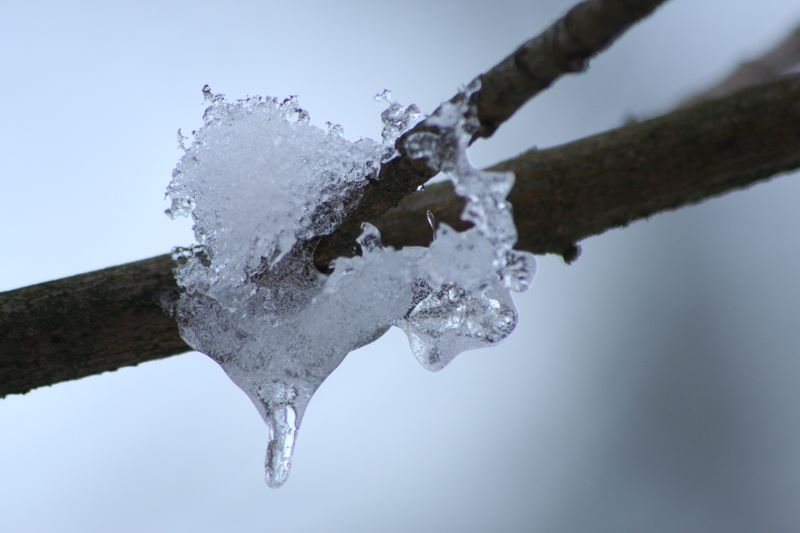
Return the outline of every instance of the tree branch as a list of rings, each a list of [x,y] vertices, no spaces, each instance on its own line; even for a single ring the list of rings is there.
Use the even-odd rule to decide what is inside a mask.
[[[469,96],[475,108],[480,125],[472,140],[490,137],[496,129],[531,98],[548,87],[563,75],[583,71],[592,57],[606,48],[627,29],[650,14],[667,0],[586,0],[576,5],[539,35],[521,45],[517,50],[479,77],[480,88]],[[438,129],[427,121],[423,121],[400,137],[395,144],[399,155],[381,166],[378,179],[366,183],[343,202],[349,207],[347,217],[332,234],[323,238],[316,246],[315,261],[321,270],[325,270],[330,261],[341,255],[344,249],[349,256],[354,239],[360,234],[362,222],[376,219],[412,193],[435,174],[424,160],[415,160],[407,155],[405,144],[410,135]],[[449,101],[459,101],[466,96],[460,92]]]
[[[494,166],[517,173],[517,182],[510,196],[521,237],[517,247],[539,253],[561,253],[578,240],[650,215],[749,185],[800,166],[800,74],[756,88],[547,150],[533,150]],[[169,255],[162,256],[0,294],[0,397],[190,350],[179,337],[174,319],[162,312],[161,304],[173,301],[176,289]],[[396,208],[374,219],[388,245],[426,245],[431,236],[424,214],[430,208],[440,220],[459,228],[464,226],[459,217],[462,204],[447,184],[438,184],[411,195]]]
[[[174,265],[169,254],[6,292],[0,294],[0,397],[14,393],[22,393],[34,388],[185,352],[191,350],[178,335],[176,322],[162,310],[161,302],[173,301],[178,291],[172,269]]]

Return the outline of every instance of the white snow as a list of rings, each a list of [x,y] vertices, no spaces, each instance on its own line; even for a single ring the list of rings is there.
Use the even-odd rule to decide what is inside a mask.
[[[378,229],[366,223],[359,241],[361,256],[336,259],[332,275],[321,275],[313,265],[313,238],[331,232],[347,212],[342,200],[361,181],[377,178],[381,162],[396,155],[395,140],[422,117],[414,106],[400,107],[386,91],[379,96],[389,104],[383,115],[383,144],[371,140],[347,141],[338,127],[329,123],[327,132],[310,124],[308,114],[293,97],[284,100],[256,97],[231,102],[204,87],[208,107],[201,126],[175,169],[168,193],[172,201],[171,215],[192,215],[197,244],[176,252],[178,284],[184,289],[177,309],[180,333],[190,346],[213,357],[253,401],[270,429],[266,460],[267,483],[279,487],[289,474],[296,435],[308,402],[321,383],[351,351],[379,337],[392,325],[405,330],[414,354],[427,369],[440,370],[460,352],[497,343],[511,333],[518,318],[508,290],[526,290],[536,269],[533,255],[511,250],[517,236],[506,197],[513,183],[512,174],[482,172],[471,166],[465,149],[476,122],[467,101],[474,86],[466,89],[462,101],[447,104],[427,119],[438,131],[411,135],[405,148],[412,157],[425,159],[431,167],[454,181],[457,192],[468,199],[463,217],[475,226],[462,234],[440,223],[430,248],[410,247],[399,250],[381,246]]]

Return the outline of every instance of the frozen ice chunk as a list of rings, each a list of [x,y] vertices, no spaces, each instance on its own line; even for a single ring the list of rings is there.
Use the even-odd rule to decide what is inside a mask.
[[[386,108],[381,114],[383,124],[382,135],[383,144],[388,148],[384,160],[388,157],[396,155],[394,148],[395,141],[405,132],[425,117],[414,103],[407,106],[403,106],[393,98],[391,91],[385,89],[374,97],[376,100],[387,104]]]
[[[430,370],[439,370],[448,364],[455,356],[464,351],[497,343],[511,333],[517,322],[517,314],[508,292],[499,287],[495,286],[483,291],[468,291],[457,285],[445,284],[439,289],[431,292],[420,301],[399,324],[408,336],[412,351],[422,365]]]
[[[404,318],[396,322],[406,333],[414,353],[423,365],[432,370],[442,369],[461,351],[495,344],[511,333],[517,323],[517,314],[508,290],[527,290],[535,271],[535,260],[531,254],[511,250],[517,237],[509,203],[505,199],[513,184],[514,174],[482,171],[472,166],[467,154],[467,147],[478,126],[474,108],[469,104],[469,96],[479,87],[474,84],[464,90],[461,97],[444,104],[425,122],[431,129],[408,135],[405,147],[409,156],[425,160],[434,171],[443,173],[453,181],[457,193],[467,199],[461,219],[474,223],[474,227],[461,234],[442,224],[436,232],[436,239],[418,262],[422,285],[418,287],[415,305]]]
[[[513,291],[518,292],[522,292],[527,291],[533,281],[536,270],[536,260],[534,255],[529,252],[514,250],[509,250],[506,256],[506,266],[503,271],[504,278],[507,286]]]
[[[367,180],[377,179],[382,161],[398,156],[396,141],[422,117],[414,106],[403,107],[385,93],[383,144],[368,140],[348,141],[339,126],[328,122],[326,131],[314,126],[294,96],[283,100],[260,97],[232,101],[204,86],[204,123],[190,142],[179,132],[179,144],[185,149],[168,189],[172,215],[192,215],[196,244],[175,251],[177,281],[183,290],[176,310],[181,334],[190,346],[213,357],[253,402],[270,430],[265,463],[268,484],[279,487],[288,477],[297,433],[313,393],[349,352],[376,339],[393,325],[406,331],[414,354],[426,368],[438,371],[462,351],[498,343],[512,331],[518,318],[508,291],[527,289],[536,267],[532,255],[511,250],[517,236],[506,197],[514,178],[510,173],[484,173],[472,167],[465,151],[476,122],[468,101],[472,87],[465,90],[464,98],[444,105],[426,121],[435,128],[409,136],[403,149],[412,157],[421,158],[454,181],[457,192],[467,199],[463,217],[475,226],[462,234],[428,216],[419,221],[434,228],[435,240],[429,248],[411,247],[398,250],[382,246],[378,229],[366,223],[356,244],[361,255],[335,260],[332,274],[319,273],[313,263],[314,240],[333,231],[347,213],[346,199]]]
[[[445,224],[439,224],[435,235],[435,239],[429,247],[428,251],[420,260],[420,267],[426,280],[431,286],[438,287],[450,284],[455,284],[468,290],[472,290],[486,285],[487,281],[500,279],[494,266],[495,254],[494,248],[488,240],[476,237],[476,231],[457,232]]]

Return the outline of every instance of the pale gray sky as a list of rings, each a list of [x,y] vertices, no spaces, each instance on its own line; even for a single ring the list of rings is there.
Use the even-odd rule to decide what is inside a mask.
[[[464,354],[440,374],[427,373],[415,361],[397,330],[347,358],[312,400],[299,436],[293,472],[285,487],[272,491],[262,480],[266,428],[251,403],[209,358],[193,353],[0,400],[0,529],[5,532],[62,532],[373,531],[790,532],[800,528],[800,297],[797,204],[800,188],[796,175],[588,240],[575,266],[545,257],[532,290],[518,299],[521,317],[517,332],[499,347]],[[378,135],[380,106],[371,97],[384,87],[427,111],[568,8],[569,1],[495,2],[6,2],[0,9],[0,58],[3,119],[0,123],[0,225],[3,229],[0,291],[159,254],[192,240],[187,224],[166,218],[163,193],[177,158],[176,131],[200,125],[203,83],[231,96],[298,94],[316,123],[340,122],[348,137]],[[472,152],[477,164],[488,164],[534,145],[546,146],[617,125],[628,116],[654,114],[709,83],[739,61],[764,49],[800,19],[796,0],[674,0],[594,62],[588,74],[563,80]]]

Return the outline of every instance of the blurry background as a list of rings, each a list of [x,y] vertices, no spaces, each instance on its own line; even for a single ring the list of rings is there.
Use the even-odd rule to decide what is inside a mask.
[[[0,399],[0,529],[5,532],[93,532],[342,531],[787,532],[800,530],[800,253],[798,246],[800,182],[785,178],[587,240],[575,265],[544,257],[532,290],[517,299],[522,317],[515,333],[498,348],[466,353],[437,375],[419,368],[398,330],[348,357],[317,393],[303,422],[291,477],[283,488],[271,491],[262,479],[266,428],[250,402],[209,358],[194,353]],[[161,254],[192,239],[187,221],[169,221],[163,194],[178,155],[175,130],[190,131],[201,124],[203,83],[229,96],[298,94],[316,123],[340,122],[349,138],[378,135],[380,106],[371,96],[388,87],[402,103],[416,102],[427,112],[565,11],[571,0],[464,2],[194,2],[4,2],[0,8],[0,229],[0,291]],[[594,61],[588,74],[563,79],[471,152],[477,164],[490,164],[534,145],[545,147],[616,126],[628,117],[658,114],[717,79],[739,62],[766,49],[800,20],[797,0],[674,0]]]

